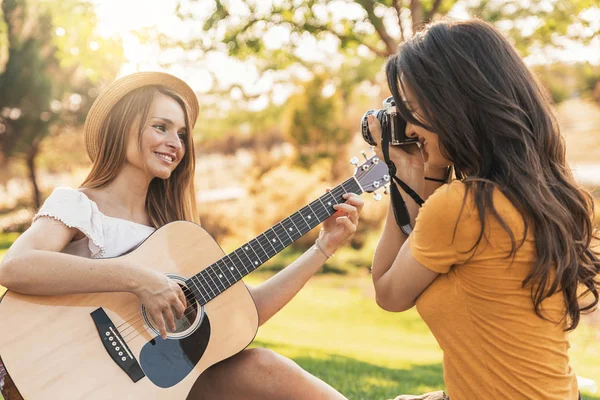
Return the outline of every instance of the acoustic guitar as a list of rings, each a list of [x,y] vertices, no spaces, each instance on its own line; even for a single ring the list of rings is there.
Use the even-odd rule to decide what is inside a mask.
[[[153,268],[166,274],[180,284],[187,298],[187,308],[183,317],[176,321],[178,328],[163,341],[157,328],[135,295],[128,293],[96,293],[54,296],[24,295],[8,290],[0,301],[0,355],[9,375],[8,380],[12,386],[11,397],[29,400],[70,399],[185,399],[197,378],[210,366],[243,350],[253,341],[258,327],[258,314],[252,298],[242,278],[287,247],[334,213],[333,205],[344,202],[342,195],[348,192],[359,194],[375,191],[389,182],[387,165],[374,156],[358,167],[358,159],[353,159],[356,169],[352,177],[230,253],[226,255],[206,231],[194,223],[182,221],[172,222],[158,229],[136,248],[120,258]]]

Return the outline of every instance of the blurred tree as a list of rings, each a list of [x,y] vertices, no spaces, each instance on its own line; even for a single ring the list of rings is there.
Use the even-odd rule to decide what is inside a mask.
[[[298,154],[301,165],[308,168],[315,160],[324,156],[336,156],[342,146],[341,144],[349,141],[350,132],[343,127],[344,114],[342,109],[343,99],[338,91],[331,93],[331,87],[328,93],[323,94],[327,89],[327,77],[323,74],[319,74],[309,81],[305,82],[289,100],[285,120],[286,127],[284,129],[288,136],[288,140],[299,150]]]
[[[179,0],[177,11],[181,19],[197,25],[199,20],[204,22],[200,35],[184,40],[175,40],[160,35],[156,38],[165,46],[177,46],[196,51],[200,54],[213,50],[224,50],[236,58],[257,57],[263,60],[263,69],[284,67],[302,59],[297,50],[302,38],[312,36],[318,39],[335,38],[343,50],[363,46],[376,56],[387,57],[395,52],[399,44],[437,16],[443,16],[456,9],[481,18],[497,25],[506,32],[525,55],[530,48],[548,46],[562,47],[566,38],[588,43],[600,31],[594,20],[598,6],[597,0],[533,0],[525,2],[517,0],[496,1],[492,0],[469,1],[465,0],[274,0],[270,1],[244,0],[235,1],[212,0]],[[264,39],[277,33],[282,44],[274,47]]]
[[[597,0],[533,0],[525,2],[514,0],[501,1],[491,0],[472,1],[468,0],[274,0],[270,1],[246,0],[178,0],[177,12],[184,23],[188,23],[191,31],[198,34],[181,39],[174,39],[155,31],[148,31],[141,35],[145,39],[160,43],[164,48],[179,48],[185,51],[187,60],[194,57],[202,58],[211,51],[224,52],[231,56],[254,65],[263,77],[267,71],[279,74],[283,69],[296,76],[312,76],[313,82],[305,84],[292,77],[283,78],[305,89],[320,79],[325,87],[333,84],[343,97],[349,98],[362,81],[374,78],[386,57],[394,53],[400,43],[437,16],[443,16],[451,13],[475,15],[495,24],[506,32],[524,56],[532,49],[565,46],[565,39],[574,39],[585,43],[598,33],[593,14],[587,11],[597,6]],[[341,62],[333,57],[318,61],[310,58],[305,51],[306,43],[334,44],[345,60]],[[312,122],[313,127],[317,124],[336,119],[334,114]],[[324,67],[330,79],[315,77]],[[341,108],[331,107],[329,111],[346,112],[344,104]],[[348,62],[359,59],[358,65]],[[299,106],[297,96],[293,107]],[[238,83],[237,90],[244,90]]]
[[[35,2],[26,0],[3,0],[0,33],[5,33],[0,39],[0,54],[7,54],[5,64],[0,66],[0,162],[6,163],[11,159],[21,159],[25,161],[32,187],[32,203],[37,209],[41,202],[36,166],[36,160],[42,140],[49,134],[57,134],[82,124],[88,109],[98,92],[96,86],[114,78],[123,60],[123,53],[121,43],[112,39],[103,39],[95,34],[96,19],[92,3],[82,0],[48,0]],[[68,154],[64,158],[68,163]]]
[[[579,97],[592,97],[595,83],[600,81],[600,66],[587,62],[573,63],[555,62],[557,63],[539,65],[533,66],[532,69],[537,75],[543,84],[549,91],[555,103],[559,103],[570,98]]]
[[[348,165],[346,157],[348,144],[359,129],[358,119],[349,119],[351,105],[356,103],[355,89],[362,81],[373,81],[384,60],[355,57],[345,59],[341,66],[334,69],[318,66],[313,69],[313,79],[296,83],[296,92],[287,101],[283,116],[284,132],[289,142],[297,149],[299,164],[307,169],[318,159],[327,158],[331,160],[331,174],[334,181],[346,174],[348,169]]]

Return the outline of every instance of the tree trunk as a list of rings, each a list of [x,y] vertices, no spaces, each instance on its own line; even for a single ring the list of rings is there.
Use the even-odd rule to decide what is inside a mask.
[[[33,146],[27,154],[26,157],[26,161],[28,169],[30,182],[31,183],[33,204],[37,211],[41,206],[41,198],[37,181],[37,173],[35,163],[36,158],[38,154],[39,150],[37,146]]]
[[[332,157],[331,174],[331,182],[336,185],[341,182],[342,179],[347,179],[353,171],[352,167],[349,162],[348,152],[349,144],[337,144],[338,148],[337,151],[333,152],[331,156]]]
[[[425,21],[425,14],[423,5],[421,0],[410,0],[410,4],[412,24],[412,36],[424,25]]]

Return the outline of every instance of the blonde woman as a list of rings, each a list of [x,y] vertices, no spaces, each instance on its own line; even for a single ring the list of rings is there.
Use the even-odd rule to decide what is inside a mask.
[[[15,241],[0,265],[0,284],[13,291],[26,294],[51,295],[98,292],[132,292],[150,313],[163,337],[175,326],[174,318],[184,313],[186,301],[180,286],[165,275],[149,268],[125,263],[116,257],[134,248],[158,228],[172,221],[187,220],[199,223],[194,198],[194,153],[192,132],[199,108],[195,94],[186,83],[166,73],[147,72],[130,75],[114,82],[97,98],[87,117],[85,128],[86,149],[93,163],[90,173],[79,189],[57,188],[36,215],[30,228]],[[286,358],[264,349],[252,349],[243,352],[207,370],[192,389],[189,399],[344,399],[342,395]],[[324,222],[319,247],[313,247],[283,271],[250,291],[258,309],[259,325],[265,323],[294,296],[337,248],[354,233],[363,202],[357,195],[348,195],[346,203],[338,205],[338,212]]]

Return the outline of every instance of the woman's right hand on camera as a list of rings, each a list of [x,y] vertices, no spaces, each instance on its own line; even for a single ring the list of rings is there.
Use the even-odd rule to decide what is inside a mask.
[[[166,340],[167,334],[167,326],[172,331],[176,330],[175,318],[182,318],[186,308],[186,298],[179,284],[162,273],[151,269],[140,267],[140,272],[136,287],[133,291],[147,310],[159,331],[162,338]]]
[[[395,164],[397,171],[395,175],[413,189],[417,189],[419,185],[423,182],[425,166],[424,160],[421,149],[418,144],[409,144],[398,146],[389,146],[389,155],[391,160]],[[381,140],[382,134],[380,122],[372,115],[368,115],[368,125],[373,138],[378,141],[374,150],[380,159],[384,160],[381,144]]]

